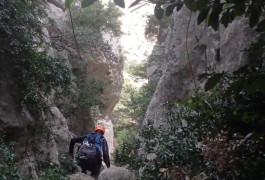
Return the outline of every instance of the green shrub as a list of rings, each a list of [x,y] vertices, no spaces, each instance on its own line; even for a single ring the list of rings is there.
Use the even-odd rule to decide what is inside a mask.
[[[80,46],[80,49],[85,53],[87,60],[93,60],[97,58],[102,53],[99,51],[103,51],[105,56],[109,61],[114,60],[116,61],[118,57],[112,52],[112,48],[110,44],[103,39],[102,35],[103,31],[107,32],[111,32],[117,37],[122,34],[121,27],[121,22],[119,18],[122,14],[118,7],[115,6],[114,3],[110,2],[105,7],[101,1],[97,1],[90,6],[83,8],[77,8],[77,10],[73,11],[73,20],[76,37],[77,41]],[[68,29],[68,34],[72,34],[71,29]]]
[[[62,89],[66,90],[71,81],[70,70],[64,63],[61,59],[48,57],[42,52],[32,52],[32,54],[28,54],[28,60],[23,62],[23,69],[21,73],[22,74],[20,82],[20,86],[22,90],[23,96],[23,102],[29,106],[33,106],[39,110],[43,108],[45,104],[43,97],[44,96],[49,93],[52,88],[60,86]]]
[[[102,94],[104,91],[104,84],[102,81],[95,79],[88,79],[83,77],[79,83],[78,87],[79,87],[80,90],[79,95],[77,102],[78,107],[83,110],[89,112],[93,106],[99,106],[101,109],[103,106],[102,99],[100,99]]]
[[[44,96],[48,94],[51,89],[60,86],[64,91],[71,81],[69,68],[64,63],[61,59],[47,56],[46,49],[51,45],[44,41],[44,37],[43,30],[45,21],[43,19],[47,19],[47,15],[45,11],[45,2],[38,0],[31,1],[31,0],[26,1],[18,0],[12,0],[10,1],[1,1],[0,8],[0,20],[1,24],[0,29],[0,41],[1,45],[0,50],[1,54],[15,67],[15,74],[18,85],[22,92],[21,95],[21,102],[27,105],[33,114],[37,114],[41,109],[45,107],[45,103]]]
[[[170,18],[168,17],[164,17],[163,19],[159,20],[153,15],[148,15],[147,18],[148,19],[146,24],[145,31],[145,37],[148,39],[158,38],[157,37],[159,34],[160,30],[164,28],[164,29],[168,27],[169,26]]]
[[[147,79],[147,75],[146,68],[147,70],[147,65],[146,63],[143,63],[139,64],[133,64],[128,67],[128,73],[134,77],[134,78],[138,80],[139,79]]]
[[[1,134],[0,137],[0,155],[1,153],[0,160],[0,179],[3,180],[8,180],[10,179],[15,180],[19,180],[24,179],[23,175],[19,170],[17,164],[17,160],[15,155],[12,151],[14,147],[15,143],[14,142],[6,143],[5,140],[5,136],[4,138]]]
[[[73,14],[73,20],[76,26],[79,27],[91,27],[96,30],[108,30],[113,31],[114,35],[118,36],[122,34],[121,29],[121,23],[118,19],[122,14],[118,7],[116,7],[114,3],[110,2],[108,2],[107,7],[104,7],[103,3],[100,1],[98,1],[93,4],[92,5],[85,8],[80,9]]]
[[[59,166],[53,163],[49,162],[45,163],[43,163],[40,167],[41,171],[40,172],[39,179],[44,180],[69,180],[69,176],[68,178],[67,176]]]
[[[139,89],[128,83],[128,81],[124,83],[120,101],[116,106],[111,118],[112,118],[114,125],[114,130],[115,134],[114,134],[117,141],[117,148],[119,149],[123,142],[130,142],[133,138],[136,135],[145,113],[149,103],[155,90],[157,83],[157,81],[152,80],[147,83],[142,85]],[[135,65],[132,69],[130,65],[130,73],[137,79],[141,79],[145,78],[146,74],[144,71],[145,65]]]
[[[35,1],[30,0],[26,1],[20,0],[5,0],[1,1],[0,8],[0,20],[1,24],[0,29],[0,41],[1,43],[0,52],[9,57],[9,61],[13,58],[20,61],[22,59],[26,60],[27,55],[28,51],[38,47],[43,43],[43,33],[42,29],[44,24],[40,19],[47,17],[44,8],[45,6],[43,0],[33,0]]]
[[[227,179],[231,178],[240,179],[263,179],[265,175],[264,171],[260,170],[265,166],[264,136],[264,132],[252,127],[248,123],[248,128],[241,126],[244,121],[240,115],[233,112],[239,107],[247,111],[250,105],[256,107],[256,117],[259,121],[265,118],[262,112],[258,111],[260,103],[264,102],[265,97],[260,95],[259,100],[246,97],[240,97],[249,101],[241,101],[241,103],[232,97],[227,98],[223,98],[223,94],[219,92],[211,92],[207,93],[201,92],[195,92],[188,97],[187,101],[167,104],[169,111],[167,123],[162,123],[161,127],[145,126],[140,135],[143,140],[136,147],[128,146],[124,155],[118,151],[115,160],[124,165],[129,164],[131,168],[137,171],[142,168],[142,172],[138,175],[140,179],[170,179],[174,177],[183,178],[187,176],[194,178],[201,176],[211,179]],[[230,122],[236,120],[238,127],[234,124]],[[137,153],[140,148],[142,153]],[[254,126],[257,123],[252,120]],[[135,167],[135,161],[139,162]]]
[[[140,166],[142,164],[141,159],[136,156],[134,156],[132,155],[136,153],[132,151],[135,149],[140,147],[139,146],[140,141],[128,141],[126,142],[125,142],[116,148],[114,155],[115,163],[122,165],[126,165],[129,164],[131,169],[137,170]]]

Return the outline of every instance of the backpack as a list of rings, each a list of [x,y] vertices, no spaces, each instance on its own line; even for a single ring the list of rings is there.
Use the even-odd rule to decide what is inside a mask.
[[[91,133],[90,135],[89,133],[83,141],[79,150],[77,154],[78,159],[89,160],[94,160],[98,157],[97,156],[102,154],[102,147],[101,149],[102,140],[103,136],[101,134],[97,133]]]

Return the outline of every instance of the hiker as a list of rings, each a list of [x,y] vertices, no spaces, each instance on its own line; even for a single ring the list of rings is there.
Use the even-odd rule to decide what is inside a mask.
[[[104,135],[105,129],[102,125],[97,125],[95,128],[95,132],[93,133],[87,134],[87,135],[71,139],[69,149],[69,153],[73,158],[73,151],[75,143],[82,143],[77,153],[76,159],[77,159],[78,164],[81,168],[83,173],[87,174],[85,173],[88,169],[91,173],[91,175],[95,175],[98,174],[101,168],[102,159],[102,155],[103,155],[103,159],[108,169],[110,166],[109,153],[108,149],[108,145],[106,140],[103,135]]]

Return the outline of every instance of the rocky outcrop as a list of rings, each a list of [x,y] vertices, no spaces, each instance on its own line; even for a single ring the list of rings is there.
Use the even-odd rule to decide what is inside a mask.
[[[255,37],[254,31],[248,27],[248,22],[243,18],[238,18],[226,28],[220,27],[219,31],[215,31],[211,28],[204,24],[198,25],[196,19],[197,15],[183,7],[179,12],[174,12],[172,16],[172,24],[169,32],[168,33],[166,44],[166,55],[163,62],[163,72],[155,92],[147,110],[144,121],[144,124],[153,124],[157,125],[166,119],[166,111],[164,104],[167,102],[178,99],[183,99],[187,96],[188,92],[196,87],[201,87],[201,82],[198,81],[198,75],[204,72],[208,68],[214,68],[217,72],[226,71],[232,71],[245,64],[248,60],[245,50]],[[194,75],[195,83],[193,77]]]
[[[113,59],[109,58],[103,53],[99,53],[93,60],[88,62],[86,66],[87,77],[88,76],[92,76],[91,77],[101,81],[104,83],[104,90],[103,94],[101,98],[103,102],[104,106],[104,108],[103,112],[104,116],[109,116],[112,111],[119,100],[121,90],[123,82],[123,74],[122,76],[123,64],[119,58],[119,54],[114,54],[115,56]],[[116,46],[118,45],[117,43]]]

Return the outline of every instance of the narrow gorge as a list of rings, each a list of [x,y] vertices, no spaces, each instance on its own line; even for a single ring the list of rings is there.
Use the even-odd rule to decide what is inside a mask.
[[[265,84],[264,57],[265,36],[264,0],[213,0],[131,1],[117,0],[112,1],[96,0],[0,0],[0,153],[0,180],[30,179],[57,180],[69,179],[73,180],[92,179],[104,180],[165,179],[197,179],[251,179],[264,180],[265,152],[264,130]],[[71,139],[94,131],[94,127],[99,124],[106,128],[105,137],[108,143],[111,165],[108,169],[103,162],[101,173],[96,178],[82,173],[75,159],[71,158],[68,151]]]

